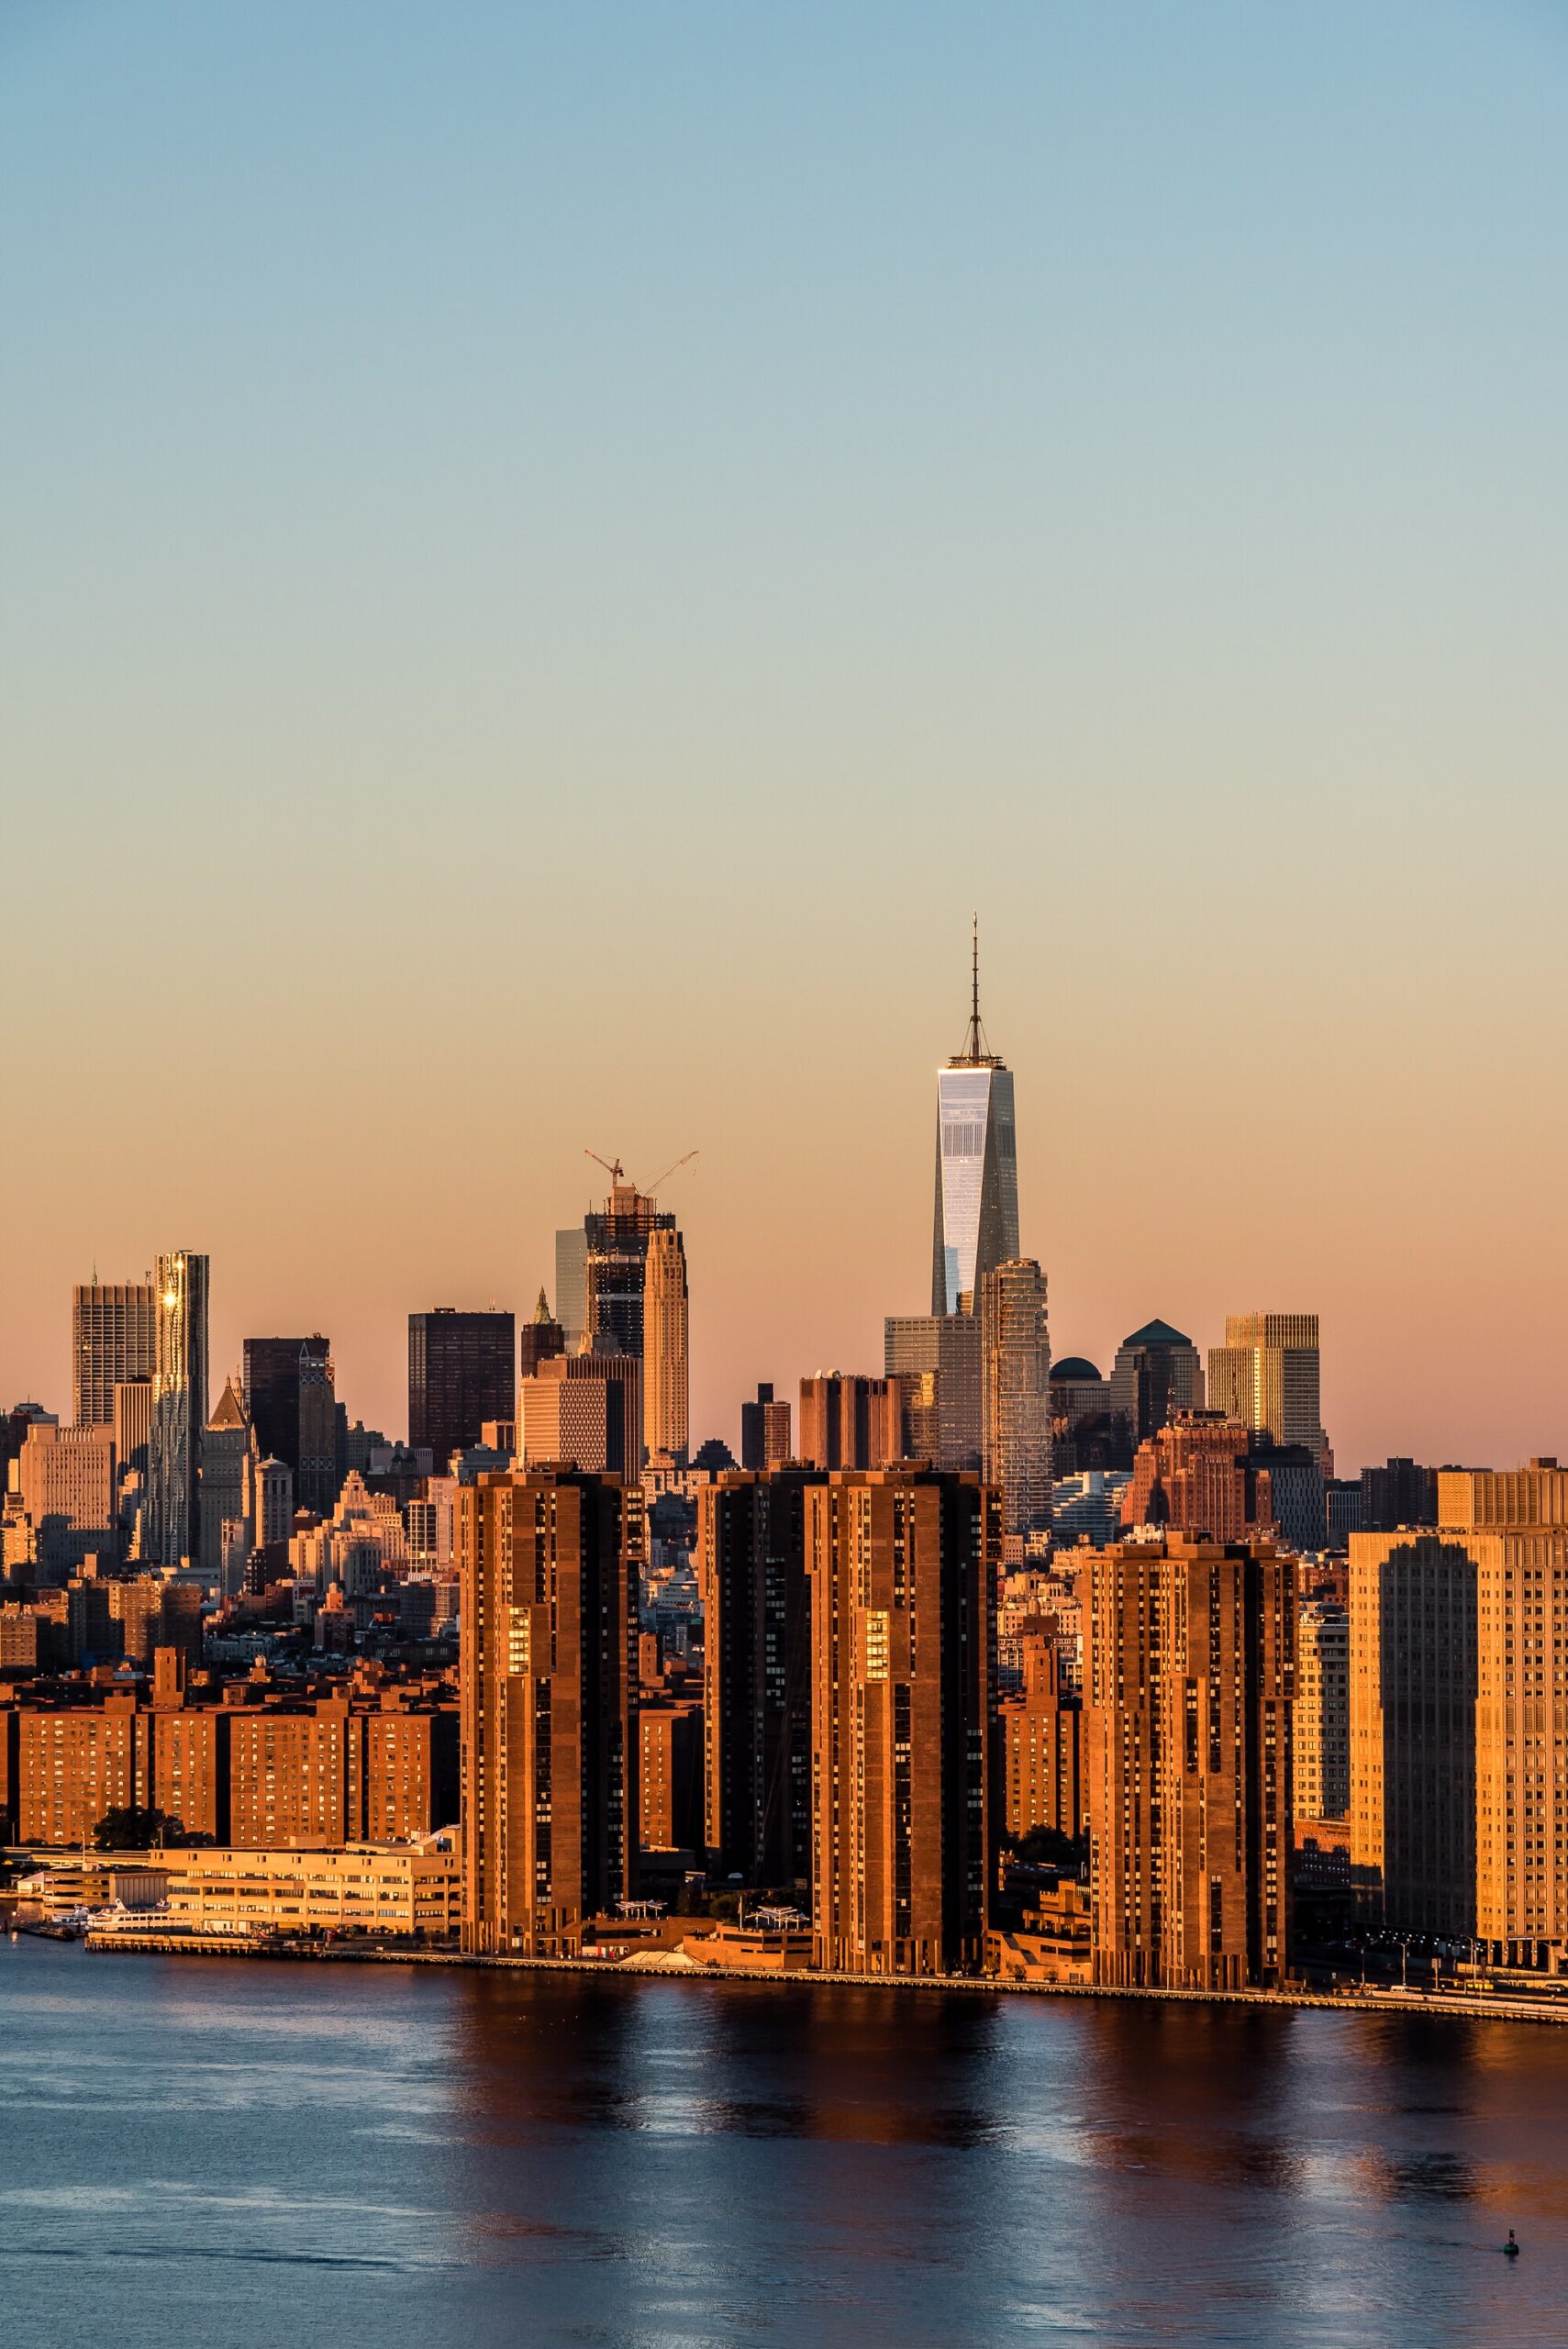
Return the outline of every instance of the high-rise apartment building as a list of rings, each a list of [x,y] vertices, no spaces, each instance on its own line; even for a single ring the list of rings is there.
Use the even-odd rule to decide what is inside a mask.
[[[940,1317],[971,1309],[984,1272],[1019,1254],[1019,1236],[1013,1076],[1001,1059],[988,1052],[980,1017],[977,931],[973,957],[971,1017],[964,1048],[939,1072],[931,1315]]]
[[[1351,1536],[1351,1867],[1368,1906],[1396,1930],[1477,1937],[1499,1959],[1529,1962],[1547,1943],[1568,1940],[1568,1472],[1543,1459],[1518,1472],[1439,1471],[1436,1529]]]
[[[409,1445],[429,1447],[436,1474],[444,1474],[451,1455],[477,1446],[484,1419],[513,1419],[516,1415],[516,1332],[513,1314],[496,1310],[473,1312],[442,1308],[409,1316],[408,1392]]]
[[[1174,1538],[1124,1543],[1088,1556],[1084,1633],[1084,1774],[1095,1929],[1095,1979],[1107,1985],[1199,1988],[1280,1986],[1286,1971],[1295,1562],[1264,1544],[1193,1542]]]
[[[1305,1445],[1321,1470],[1326,1472],[1328,1448],[1321,1424],[1319,1327],[1317,1314],[1283,1314],[1258,1311],[1227,1317],[1225,1346],[1210,1349],[1208,1359],[1208,1404],[1281,1446]]]
[[[1021,1535],[1050,1528],[1051,1495],[1051,1447],[1049,1338],[1046,1280],[1035,1259],[1018,1259],[994,1266],[981,1277],[978,1304],[983,1350],[983,1431],[985,1477],[1001,1493],[1005,1535]]]
[[[1196,1411],[1205,1408],[1205,1384],[1201,1358],[1189,1338],[1158,1318],[1128,1336],[1118,1349],[1110,1382],[1112,1416],[1123,1423],[1128,1442],[1134,1447],[1158,1432],[1179,1409]]]
[[[792,1458],[792,1411],[788,1399],[776,1399],[772,1383],[759,1384],[754,1400],[742,1403],[740,1409],[741,1468],[759,1472],[781,1465]]]
[[[1298,1608],[1294,1727],[1295,1817],[1318,1820],[1346,1819],[1350,1809],[1350,1614],[1335,1598],[1306,1601]]]
[[[638,1842],[638,1576],[642,1547],[641,1488],[580,1473],[528,1471],[486,1475],[458,1492],[456,1525],[463,1627],[460,1663],[463,1786],[464,1947],[473,1952],[577,1954],[586,1921],[631,1894]]]
[[[151,1562],[173,1567],[198,1558],[200,1544],[199,1483],[202,1435],[207,1414],[209,1262],[206,1256],[183,1250],[159,1254],[155,1269],[157,1332],[147,1508],[144,1522],[143,1555]]]
[[[157,1338],[156,1293],[151,1284],[101,1284],[95,1280],[72,1288],[72,1365],[74,1421],[78,1427],[112,1425],[115,1415],[115,1386],[151,1380],[155,1375]]]
[[[1060,1650],[1054,1639],[1040,1631],[1023,1636],[1023,1689],[1000,1699],[998,1718],[1000,1830],[1015,1844],[1040,1828],[1075,1840],[1082,1828],[1080,1698],[1065,1683]]]
[[[793,1468],[771,1473],[731,1472],[699,1488],[696,1561],[704,1619],[705,1812],[709,1865],[724,1875],[740,1874],[748,1884],[775,1888],[809,1878],[811,1821],[810,1738],[811,1653],[809,1592],[806,1569],[806,1491],[823,1481],[823,1473]]]
[[[897,1381],[831,1371],[801,1379],[798,1426],[798,1453],[804,1464],[829,1470],[876,1468],[900,1457],[902,1447],[901,1397]]]
[[[983,1456],[983,1347],[980,1317],[972,1313],[887,1317],[884,1323],[884,1372],[902,1380],[934,1374],[937,1379],[938,1441],[934,1465],[950,1470],[979,1470]]]
[[[261,1456],[284,1460],[297,1482],[301,1470],[300,1398],[303,1359],[325,1364],[332,1353],[328,1339],[319,1332],[307,1337],[262,1337],[243,1341],[242,1381],[246,1404]]]
[[[864,1974],[928,1974],[977,1967],[982,1955],[994,1852],[991,1772],[995,1662],[995,1586],[1001,1540],[999,1502],[976,1478],[902,1465],[867,1473],[837,1473],[804,1493],[812,1629],[813,1948],[817,1966]]]
[[[672,1222],[656,1228],[649,1234],[644,1296],[643,1391],[646,1447],[649,1452],[684,1460],[689,1447],[689,1346],[687,1273],[682,1235]]]

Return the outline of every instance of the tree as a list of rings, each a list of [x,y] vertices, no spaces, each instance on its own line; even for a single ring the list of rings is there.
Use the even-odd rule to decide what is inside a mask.
[[[159,1842],[178,1841],[183,1831],[181,1820],[150,1806],[133,1805],[112,1808],[95,1823],[93,1838],[95,1848],[103,1852],[147,1850]]]

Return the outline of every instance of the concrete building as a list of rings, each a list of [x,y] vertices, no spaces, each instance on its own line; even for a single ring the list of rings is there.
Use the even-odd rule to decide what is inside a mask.
[[[1297,1820],[1344,1820],[1350,1812],[1350,1617],[1348,1609],[1334,1599],[1305,1601],[1298,1610],[1294,1748],[1295,1766],[1295,1811]]]
[[[801,1379],[798,1424],[798,1454],[803,1464],[828,1470],[877,1468],[902,1456],[902,1399],[896,1380],[831,1371]]]
[[[839,1472],[804,1493],[812,1626],[813,1951],[817,1966],[857,1973],[919,1975],[975,1968],[981,1964],[994,1856],[991,1774],[995,1679],[994,1589],[1001,1543],[1000,1502],[974,1477],[903,1466],[866,1473]]]
[[[183,1851],[165,1854],[168,1876],[166,1917],[157,1921],[201,1936],[332,1933],[415,1939],[439,1943],[457,1938],[461,1918],[462,1868],[457,1831],[451,1826],[406,1843],[356,1842],[330,1852],[233,1848]],[[137,1929],[157,1930],[147,1919]]]
[[[723,1875],[739,1874],[748,1885],[774,1888],[808,1880],[811,1840],[811,1661],[810,1599],[806,1565],[806,1494],[826,1473],[793,1468],[768,1473],[731,1472],[698,1491],[697,1569],[704,1620],[705,1816],[708,1865]]]
[[[535,1374],[519,1384],[517,1411],[517,1451],[524,1464],[570,1463],[589,1473],[615,1475],[631,1482],[639,1476],[644,1455],[642,1364],[633,1356],[594,1353],[561,1355],[542,1361]]]
[[[462,1695],[464,1843],[463,1945],[471,1951],[558,1955],[577,1954],[590,1920],[632,1892],[638,1845],[638,1575],[643,1546],[641,1487],[577,1472],[532,1470],[484,1477],[458,1495],[457,1542],[462,1589]]]
[[[741,1445],[740,1464],[743,1469],[759,1472],[781,1466],[792,1457],[792,1411],[788,1399],[775,1399],[773,1384],[759,1384],[754,1400],[741,1403]]]
[[[1001,1493],[1005,1535],[1020,1535],[1050,1529],[1051,1496],[1051,1454],[1049,1337],[1046,1280],[1035,1259],[1017,1259],[992,1267],[982,1276],[978,1302],[983,1356],[983,1444],[985,1478]]]
[[[644,1438],[648,1452],[684,1461],[689,1448],[689,1339],[687,1275],[682,1235],[673,1225],[656,1229],[649,1235],[645,1277],[643,1363]]]
[[[1396,1929],[1476,1937],[1500,1960],[1531,1964],[1568,1936],[1568,1473],[1544,1459],[1519,1472],[1439,1471],[1436,1529],[1351,1536],[1351,1873],[1363,1902]]]
[[[1098,1981],[1111,1986],[1207,1988],[1280,1986],[1286,1973],[1296,1563],[1264,1544],[1200,1542],[1173,1538],[1118,1544],[1086,1560],[1084,1750]]]
[[[1016,1844],[1036,1829],[1046,1829],[1074,1840],[1082,1826],[1081,1709],[1079,1697],[1066,1687],[1056,1641],[1042,1632],[1024,1636],[1023,1690],[1001,1699],[998,1713],[998,1741],[1000,1748],[1000,1831]]]
[[[101,1284],[95,1280],[72,1290],[72,1371],[74,1423],[78,1428],[112,1426],[115,1416],[116,1386],[151,1381],[156,1372],[156,1292],[151,1284]]]
[[[41,1578],[60,1578],[87,1557],[102,1554],[106,1563],[116,1545],[117,1495],[116,1455],[112,1429],[99,1424],[64,1430],[52,1422],[33,1422],[13,1464],[17,1497],[33,1536],[33,1553]]]

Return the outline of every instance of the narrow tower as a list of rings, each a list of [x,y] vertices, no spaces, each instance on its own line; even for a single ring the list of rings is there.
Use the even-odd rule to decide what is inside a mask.
[[[654,1228],[649,1238],[644,1294],[643,1342],[645,1441],[650,1453],[667,1453],[684,1462],[689,1443],[689,1361],[687,1276],[683,1241],[678,1229]]]
[[[937,1317],[974,1310],[981,1279],[999,1264],[1018,1258],[1019,1247],[1013,1077],[999,1056],[988,1052],[980,1014],[977,916],[972,946],[972,1009],[964,1048],[939,1072],[932,1288],[932,1313]]]

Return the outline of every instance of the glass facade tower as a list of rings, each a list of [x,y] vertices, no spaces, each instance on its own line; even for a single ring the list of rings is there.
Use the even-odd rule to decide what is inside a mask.
[[[1019,1241],[1013,1076],[999,1058],[986,1052],[980,1019],[976,942],[970,1025],[964,1050],[939,1072],[931,1313],[940,1316],[974,1309],[981,1280],[995,1265],[1018,1258]]]
[[[208,1325],[208,1258],[181,1250],[159,1255],[156,1262],[157,1330],[144,1554],[150,1562],[175,1567],[200,1556],[199,1480],[202,1434],[207,1419]]]

